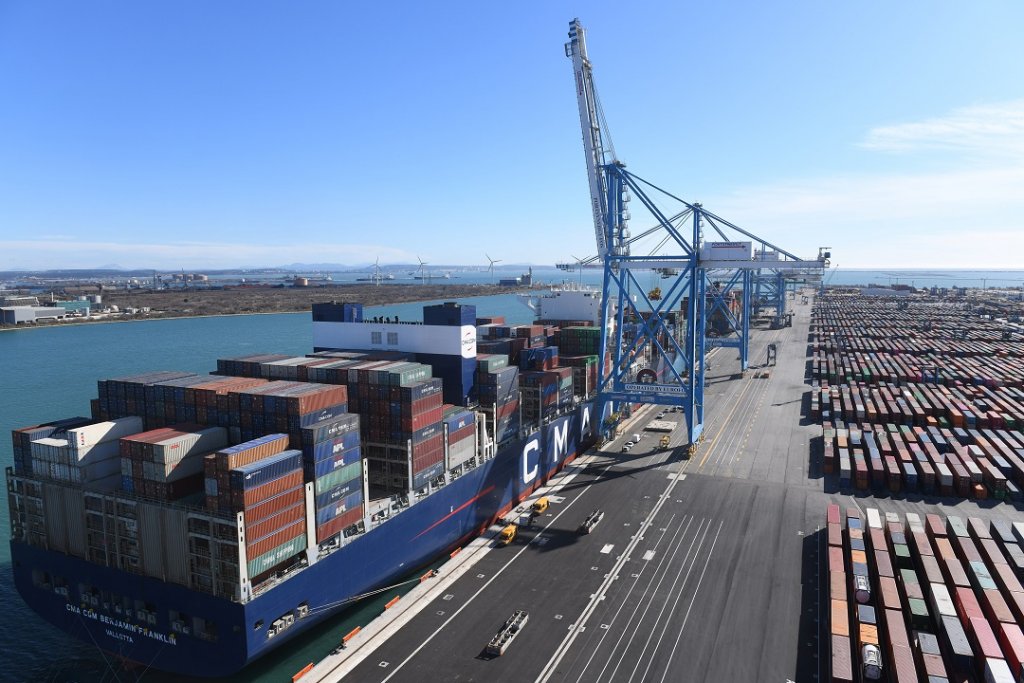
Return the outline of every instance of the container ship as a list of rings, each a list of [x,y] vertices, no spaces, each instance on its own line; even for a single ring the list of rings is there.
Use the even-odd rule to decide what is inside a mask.
[[[210,375],[163,371],[100,381],[88,417],[68,418],[13,431],[14,467],[6,469],[11,525],[12,566],[17,590],[31,608],[56,627],[119,658],[175,674],[205,677],[228,676],[375,590],[413,572],[487,528],[598,439],[615,416],[594,401],[600,350],[600,294],[584,291],[554,293],[540,301],[536,324],[509,326],[500,318],[477,318],[475,306],[450,303],[424,306],[422,323],[364,317],[361,304],[317,303],[312,309],[313,352],[301,358],[270,354],[220,359]]]

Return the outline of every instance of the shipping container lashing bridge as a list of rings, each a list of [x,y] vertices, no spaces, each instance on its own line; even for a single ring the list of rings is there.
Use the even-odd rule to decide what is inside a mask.
[[[786,278],[819,280],[831,254],[821,249],[817,257],[803,259],[705,209],[701,204],[688,202],[633,173],[617,158],[594,83],[583,27],[577,18],[571,22],[564,54],[572,60],[597,248],[596,256],[557,265],[565,271],[591,267],[603,270],[601,309],[602,330],[597,394],[602,403],[646,403],[682,407],[688,431],[689,454],[694,452],[703,435],[706,355],[714,347],[737,348],[742,371],[748,366],[752,287],[759,277],[783,283],[773,301],[777,311],[784,310]],[[634,236],[629,232],[629,205],[634,196],[653,219],[654,226]],[[704,241],[704,233],[709,227],[721,241]],[[657,277],[660,287],[644,287],[643,280]]]

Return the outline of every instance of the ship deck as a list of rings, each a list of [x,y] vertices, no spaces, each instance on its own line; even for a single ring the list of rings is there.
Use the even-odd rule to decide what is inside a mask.
[[[479,539],[471,552],[455,557],[437,577],[402,599],[402,616],[389,615],[351,640],[346,649],[321,661],[303,681],[619,681],[808,681],[827,678],[827,606],[821,602],[828,589],[823,557],[825,508],[828,503],[887,511],[1010,517],[1016,510],[1007,505],[981,507],[972,501],[918,497],[880,498],[844,495],[828,489],[810,444],[821,428],[808,418],[807,346],[810,305],[793,304],[794,327],[778,330],[754,329],[751,344],[752,368],[740,379],[733,349],[718,349],[711,358],[707,383],[706,440],[692,459],[682,459],[682,447],[666,452],[658,447],[659,433],[648,433],[630,453],[619,453],[621,445],[661,410],[653,406],[642,409],[606,451],[586,455],[548,486],[552,506],[506,548],[493,548],[489,539]],[[485,645],[515,610],[526,610],[530,620],[502,657],[487,657]],[[758,377],[770,341],[778,345],[778,362],[767,378]],[[578,535],[577,526],[598,507],[606,514],[590,535]],[[681,412],[667,414],[681,424],[672,435],[673,447],[686,441]]]

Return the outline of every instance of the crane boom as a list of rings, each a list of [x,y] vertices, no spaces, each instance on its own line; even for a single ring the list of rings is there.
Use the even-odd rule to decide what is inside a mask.
[[[592,211],[598,252],[598,256],[603,259],[609,252],[607,227],[605,223],[607,212],[606,182],[603,167],[606,162],[606,151],[604,145],[592,73],[592,68],[588,58],[585,39],[585,32],[578,18],[570,21],[569,42],[565,44],[566,56],[572,59],[575,76],[577,99],[587,166]]]

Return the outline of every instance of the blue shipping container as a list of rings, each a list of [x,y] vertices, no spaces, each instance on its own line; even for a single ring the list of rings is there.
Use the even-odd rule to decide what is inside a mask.
[[[363,479],[361,476],[338,485],[331,489],[323,492],[315,497],[315,506],[319,509],[335,504],[355,492],[362,492],[363,483]]]
[[[276,479],[302,467],[302,452],[297,450],[289,450],[242,467],[230,470],[230,482],[233,489],[238,490],[247,490],[269,481]]]
[[[348,495],[343,499],[318,508],[316,512],[317,525],[323,524],[345,513],[362,505],[363,501],[362,491],[360,490]]]
[[[358,446],[347,450],[343,450],[333,454],[314,463],[310,462],[306,459],[304,466],[306,479],[312,479],[319,478],[328,474],[340,468],[361,460],[361,448]]]
[[[465,411],[460,411],[444,419],[444,421],[448,428],[449,433],[471,424],[475,424],[475,417],[473,412],[467,410]]]
[[[360,436],[358,432],[349,432],[339,436],[314,444],[303,446],[302,450],[304,455],[304,459],[308,462],[319,462],[323,460],[331,458],[338,453],[359,447],[360,443]]]
[[[319,443],[342,435],[350,432],[359,433],[359,415],[354,413],[348,413],[344,415],[304,427],[300,430],[301,446],[312,446]]]
[[[318,411],[311,412],[300,416],[288,416],[288,422],[289,428],[292,429],[303,427],[309,427],[321,422],[336,418],[348,413],[348,402],[326,407]]]
[[[444,470],[444,463],[440,462],[414,474],[413,483],[413,487],[418,489],[423,487],[431,480],[436,478],[442,474]]]

